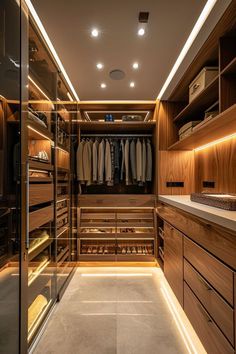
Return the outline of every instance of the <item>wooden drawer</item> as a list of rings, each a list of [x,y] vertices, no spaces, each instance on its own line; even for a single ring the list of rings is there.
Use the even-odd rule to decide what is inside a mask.
[[[165,240],[164,243],[164,274],[166,278],[182,307],[183,305],[183,234],[165,222],[164,225]]]
[[[79,196],[78,201],[78,206],[86,208],[87,207],[114,207],[112,208],[121,207],[154,207],[156,198],[154,195],[124,195],[118,194],[120,195],[83,195]]]
[[[233,346],[234,344],[234,311],[214,290],[200,275],[185,259],[184,262],[184,279],[205,308],[225,335],[230,341]]]
[[[210,284],[212,286],[233,306],[233,271],[203,249],[199,246],[190,240],[184,237],[184,256],[192,265]]]
[[[53,200],[53,186],[55,186],[51,183],[49,184],[30,184],[29,187],[29,205],[31,206],[39,204],[48,202]]]
[[[191,290],[188,285],[184,281],[184,310],[192,325],[200,339],[206,350],[210,354],[234,354],[234,350],[228,341],[219,329],[213,320],[198,300]]]
[[[178,229],[190,238],[202,246],[230,266],[236,269],[236,239],[234,234],[227,230],[222,227],[212,224],[208,223],[202,219],[194,216],[189,213],[185,212],[181,210],[168,205],[168,206],[160,202],[157,209],[159,215]]]
[[[29,232],[30,232],[39,227],[53,220],[53,205],[52,207],[51,205],[44,208],[39,209],[30,213],[29,214]]]

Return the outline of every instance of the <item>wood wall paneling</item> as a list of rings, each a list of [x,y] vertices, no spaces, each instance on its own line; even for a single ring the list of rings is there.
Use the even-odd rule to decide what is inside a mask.
[[[162,195],[178,195],[189,194],[195,191],[194,171],[194,151],[159,151],[159,163],[158,186],[158,193]],[[184,187],[167,187],[166,184],[167,180],[169,182],[184,182]]]
[[[196,187],[196,192],[203,192],[226,193],[236,193],[236,138],[234,138],[203,150],[197,151],[195,153]],[[207,189],[203,187],[203,181],[215,181],[215,188]]]

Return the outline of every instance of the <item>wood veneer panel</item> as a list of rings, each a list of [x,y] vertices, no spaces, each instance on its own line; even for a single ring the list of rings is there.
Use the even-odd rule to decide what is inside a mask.
[[[190,238],[228,265],[235,269],[236,269],[236,237],[235,233],[228,230],[222,227],[206,221],[174,207],[167,205],[163,203],[159,203],[157,209],[159,216],[171,224]]]
[[[195,152],[196,174],[196,191],[199,192],[229,193],[236,193],[236,139],[230,139],[230,140],[216,145],[200,151]],[[209,189],[203,188],[203,181],[211,181],[215,182],[215,187]]]
[[[235,354],[234,350],[212,319],[193,293],[189,287],[185,282],[184,284],[184,310],[192,325],[200,339],[206,350],[210,354]]]
[[[173,118],[179,111],[182,107],[182,105],[177,104],[163,101],[159,104],[157,116],[158,116],[158,137],[159,141],[158,146],[159,146],[159,150],[167,150],[167,148],[177,140],[178,136],[178,132],[177,128],[173,123]]]
[[[80,195],[78,198],[78,206],[81,207],[100,207],[98,208],[106,207],[110,207],[114,208],[119,207],[129,207],[133,208],[138,207],[154,207],[155,205],[156,199],[155,195]]]
[[[158,180],[159,178],[158,189],[158,193],[166,195],[179,194],[189,194],[195,191],[194,172],[194,151],[159,151],[159,173]],[[184,182],[184,187],[167,187],[165,182]]]
[[[81,121],[83,122],[79,122],[80,128],[82,133],[84,131],[93,133],[100,132],[108,132],[106,133],[112,132],[127,133],[132,131],[133,132],[137,131],[146,132],[150,132],[155,128],[156,124],[157,123],[152,121],[150,122],[110,122],[112,123],[106,122],[89,122]]]
[[[42,203],[45,203],[53,200],[53,191],[54,185],[51,183],[47,184],[30,184],[29,187],[29,205],[31,206]]]
[[[156,102],[157,101],[80,101],[79,100],[78,105],[81,110],[91,110],[89,111],[96,110],[108,110],[110,109],[123,111],[121,110],[151,110],[155,108]]]
[[[164,274],[167,280],[181,305],[183,307],[183,234],[174,228],[170,225],[164,222],[164,234],[165,232],[164,240],[165,238],[164,245]]]
[[[218,294],[190,264],[188,261],[184,260],[184,279],[194,293],[223,332],[230,341],[233,346],[234,344],[234,311]]]

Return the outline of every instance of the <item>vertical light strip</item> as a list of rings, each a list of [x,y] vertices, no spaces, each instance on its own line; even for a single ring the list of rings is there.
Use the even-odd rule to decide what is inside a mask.
[[[169,74],[159,94],[158,93],[157,99],[161,99],[165,91],[166,90],[177,71],[180,65],[185,57],[191,46],[198,34],[210,13],[214,6],[217,0],[208,0],[201,13],[190,34],[176,61]]]
[[[40,31],[50,50],[62,73],[65,78],[67,83],[71,90],[76,100],[79,101],[79,98],[67,74],[59,57],[47,33],[39,17],[30,0],[25,0],[26,3],[32,16],[34,19]]]

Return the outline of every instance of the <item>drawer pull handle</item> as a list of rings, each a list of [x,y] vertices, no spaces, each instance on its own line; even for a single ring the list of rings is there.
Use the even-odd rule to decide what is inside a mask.
[[[194,84],[192,90],[192,94],[194,94],[198,88],[199,88],[200,84]]]
[[[198,304],[198,307],[209,324],[210,323],[212,322],[212,320],[209,316],[207,312],[202,306],[202,304],[201,306],[198,302],[197,306]]]
[[[199,275],[198,276],[199,281],[203,284],[208,291],[211,291],[212,289],[208,283]]]

